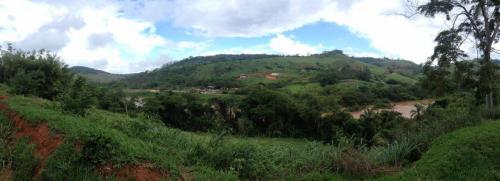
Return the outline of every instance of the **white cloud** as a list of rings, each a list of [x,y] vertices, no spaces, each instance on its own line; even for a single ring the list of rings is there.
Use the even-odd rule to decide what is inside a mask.
[[[268,46],[274,51],[280,53],[278,54],[291,55],[296,55],[294,54],[302,55],[306,55],[310,54],[319,53],[321,48],[321,46],[313,46],[306,44],[300,42],[293,39],[282,34],[278,34],[277,36],[271,39]]]
[[[257,45],[249,47],[234,47],[225,49],[211,50],[206,50],[202,52],[198,53],[199,55],[206,56],[221,54],[274,54],[278,53],[270,49],[268,45],[263,44],[261,45]]]
[[[0,40],[3,41],[13,42],[22,40],[25,37],[31,34],[36,32],[39,28],[53,20],[55,17],[65,13],[64,11],[50,6],[50,5],[42,3],[40,4],[35,4],[28,1],[24,1],[22,0],[18,1],[6,0],[0,0],[0,27],[3,27],[0,31]]]
[[[320,21],[333,22],[347,27],[355,34],[370,41],[370,45],[385,56],[408,59],[418,62],[424,62],[432,53],[434,45],[433,39],[442,26],[443,22],[420,17],[411,20],[397,14],[406,10],[403,4],[404,0],[386,0],[382,1],[368,0],[320,0],[316,1],[304,0],[276,0],[272,1],[264,0],[230,0],[226,1],[212,0],[160,0],[158,1],[146,1],[139,6],[135,6],[129,11],[145,18],[168,20],[177,26],[189,29],[193,32],[212,37],[255,37],[278,34]]]
[[[23,49],[48,49],[57,53],[68,65],[82,65],[117,73],[124,73],[137,72],[155,68],[172,60],[167,54],[167,50],[173,51],[182,48],[188,49],[193,47],[186,46],[187,42],[179,43],[170,41],[163,37],[157,35],[156,28],[153,22],[124,16],[120,5],[115,2],[79,1],[66,2],[47,0],[38,1],[18,0],[14,1],[8,0],[0,0],[0,38],[0,42],[13,42],[16,47]],[[19,13],[24,12],[29,8],[29,13]]]
[[[404,10],[400,0],[386,0],[382,1],[368,0],[272,0],[148,0],[112,0],[108,1],[90,0],[59,1],[54,0],[0,0],[0,42],[13,42],[22,48],[47,48],[57,52],[69,65],[83,65],[119,73],[142,71],[153,65],[180,58],[218,52],[225,53],[259,53],[298,54],[318,53],[326,48],[321,45],[309,45],[299,41],[292,36],[286,36],[282,33],[319,21],[332,22],[348,27],[351,32],[368,40],[373,48],[379,51],[375,54],[362,51],[351,51],[353,55],[383,56],[408,59],[418,62],[424,61],[432,52],[434,45],[433,39],[442,26],[443,22],[420,18],[409,20],[394,13]],[[159,22],[166,22],[196,35],[202,35],[209,38],[226,37],[254,37],[271,36],[269,44],[256,45],[248,47],[234,47],[226,49],[213,49],[211,41],[172,41],[165,37],[159,36],[155,26]],[[330,42],[334,47],[336,42]]]
[[[212,37],[255,37],[280,33],[297,28],[310,23],[316,22],[321,18],[320,13],[323,8],[335,1],[342,2],[342,4],[347,6],[352,2],[347,2],[343,0],[317,0],[313,1],[307,0],[228,0],[223,1],[217,0],[160,0],[158,1],[144,1],[143,3],[127,8],[127,12],[134,15],[138,15],[144,18],[159,20],[159,19],[171,21],[175,26],[189,29],[193,32],[199,34]]]
[[[350,56],[359,57],[367,57],[380,58],[385,57],[378,53],[366,51],[362,51],[356,50],[355,49],[351,47],[346,47],[348,48],[343,49],[343,53]],[[390,57],[388,58],[392,58],[394,57]]]
[[[381,1],[365,0],[361,0],[355,3],[349,8],[343,10],[334,5],[324,9],[323,21],[334,22],[346,26],[354,33],[359,36],[367,39],[371,42],[371,46],[377,49],[385,56],[407,59],[417,62],[424,62],[432,53],[434,45],[433,40],[443,25],[443,21],[439,21],[422,17],[418,17],[412,20],[406,18],[396,13],[404,11],[403,5],[401,0],[384,0],[382,4]]]

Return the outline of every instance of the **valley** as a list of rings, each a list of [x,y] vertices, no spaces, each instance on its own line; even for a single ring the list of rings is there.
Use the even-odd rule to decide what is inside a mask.
[[[498,46],[500,39],[500,0],[362,0],[350,1],[328,0],[315,1],[301,0],[260,1],[248,0],[113,0],[109,1],[81,0],[66,1],[56,0],[0,0],[0,181],[264,181],[320,181],[343,180],[387,181],[440,180],[447,181],[500,180],[500,66]]]

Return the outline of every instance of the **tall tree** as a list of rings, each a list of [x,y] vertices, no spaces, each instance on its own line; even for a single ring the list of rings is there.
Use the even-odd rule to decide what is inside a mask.
[[[500,0],[431,0],[424,4],[417,7],[419,12],[429,17],[434,17],[438,14],[444,14],[447,20],[453,24],[450,28],[439,33],[436,39],[438,43],[432,56],[430,61],[433,62],[437,61],[438,66],[445,67],[467,56],[460,48],[467,39],[471,40],[481,53],[478,89],[485,98],[485,102],[490,111],[493,107],[493,98],[495,75],[495,66],[491,60],[491,54],[494,50],[493,45],[497,43],[499,39],[500,23]]]

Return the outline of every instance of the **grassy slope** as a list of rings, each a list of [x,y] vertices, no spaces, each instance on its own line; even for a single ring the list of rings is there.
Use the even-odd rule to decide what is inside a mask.
[[[385,180],[500,180],[500,121],[483,123],[479,126],[461,129],[451,133],[442,136],[434,141],[429,151],[416,163],[414,168],[400,175],[385,178]]]
[[[129,75],[121,74],[114,74],[103,71],[81,66],[77,66],[69,68],[71,71],[76,74],[84,77],[93,82],[100,83],[107,83],[125,78],[125,77]]]
[[[376,76],[384,78],[388,76],[399,81],[414,83],[414,79],[397,73],[389,74],[386,67],[381,67],[359,61],[344,55],[338,54],[336,55],[322,58],[314,56],[298,57],[277,57],[249,60],[237,60],[221,61],[198,63],[186,63],[182,61],[148,73],[144,73],[124,79],[124,82],[128,82],[145,86],[149,83],[153,82],[160,83],[169,83],[173,85],[177,85],[175,81],[182,80],[181,82],[194,82],[218,78],[234,80],[241,74],[245,74],[249,77],[240,81],[245,85],[264,83],[283,82],[287,84],[296,84],[300,85],[310,83],[310,79],[314,77],[321,71],[332,69],[339,69],[347,64],[352,68],[360,70],[366,67]],[[270,73],[279,73],[278,80],[270,80],[266,79],[266,75]]]
[[[226,169],[216,170],[204,162],[199,162],[196,157],[191,156],[196,147],[206,145],[213,140],[211,134],[197,134],[184,132],[166,127],[159,123],[148,119],[132,118],[123,115],[93,109],[90,114],[84,118],[63,114],[57,109],[55,103],[39,99],[16,96],[3,101],[12,109],[20,113],[26,119],[34,124],[38,123],[43,120],[47,122],[51,131],[64,135],[64,145],[71,145],[77,141],[84,141],[99,135],[109,138],[118,144],[113,149],[114,155],[110,157],[108,161],[116,165],[123,165],[149,162],[162,169],[167,170],[174,175],[184,174],[188,170],[192,170],[192,175],[201,180],[225,179],[234,180],[238,173]],[[318,174],[331,169],[331,158],[339,153],[336,147],[298,140],[288,139],[253,138],[242,138],[228,137],[222,147],[229,149],[244,145],[244,149],[248,146],[254,150],[252,161],[255,161],[259,168],[252,168],[252,173],[262,177],[278,179],[290,177],[295,178],[309,174],[319,177],[337,177],[332,173]],[[47,168],[57,167],[57,165],[70,165],[75,163],[68,162],[66,157],[75,157],[74,151],[66,146],[62,146],[55,151],[59,156],[49,157]],[[45,175],[57,175],[60,170],[46,170]],[[89,173],[83,172],[87,177]],[[67,167],[78,167],[73,165]],[[77,177],[83,176],[73,175]]]
[[[296,139],[231,137],[225,137],[224,142],[215,148],[208,146],[214,141],[214,135],[206,133],[191,133],[169,128],[154,120],[143,118],[130,118],[122,114],[111,113],[99,110],[92,110],[88,116],[83,118],[61,113],[58,109],[56,103],[40,99],[15,96],[2,101],[29,121],[34,124],[42,121],[47,122],[52,132],[64,135],[64,142],[46,162],[46,170],[41,174],[48,178],[63,178],[68,176],[77,180],[96,180],[103,179],[95,171],[95,167],[75,161],[79,157],[72,146],[76,142],[82,142],[97,135],[107,137],[117,144],[111,150],[115,153],[106,160],[118,166],[148,162],[161,169],[167,170],[174,176],[190,174],[198,180],[236,180],[241,173],[250,174],[249,178],[262,177],[266,179],[286,179],[295,180],[301,177],[308,177],[312,180],[335,180],[344,179],[333,172],[338,168],[333,163],[341,152],[342,148]],[[494,180],[500,178],[500,122],[491,122],[478,126],[459,130],[441,137],[434,141],[431,148],[414,167],[397,175],[380,178],[384,180]],[[30,167],[37,164],[37,159],[30,154],[33,146],[22,140],[18,141],[11,152],[6,151],[8,136],[12,130],[11,125],[4,119],[0,119],[0,135],[2,139],[0,146],[0,157],[2,161],[9,160],[16,160],[18,164],[13,165],[14,175],[21,175],[25,172],[30,173]],[[220,154],[225,158],[246,150],[251,150],[251,157],[236,158],[230,162],[242,163],[253,162],[252,166],[239,171],[229,168],[216,168],[194,152],[200,152],[199,148],[208,151],[207,155],[216,156]],[[218,147],[229,152],[211,152],[209,150],[217,150]],[[0,93],[5,94],[4,87]]]

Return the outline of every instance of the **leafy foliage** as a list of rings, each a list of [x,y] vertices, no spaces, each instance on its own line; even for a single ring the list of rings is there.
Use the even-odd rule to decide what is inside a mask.
[[[89,89],[84,78],[81,77],[77,77],[74,81],[69,89],[61,95],[59,99],[63,110],[66,111],[82,116],[86,114],[87,109],[89,109],[93,103],[94,101]]]
[[[9,84],[12,88],[14,94],[32,95],[49,99],[54,99],[65,90],[65,84],[70,81],[72,76],[68,70],[67,66],[63,63],[60,60],[56,55],[41,50],[41,51],[26,52],[19,50],[15,50],[11,47],[7,50],[1,50],[0,63],[0,82]]]

